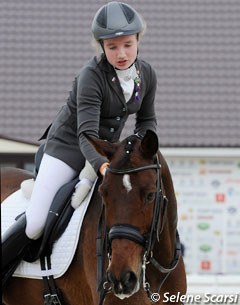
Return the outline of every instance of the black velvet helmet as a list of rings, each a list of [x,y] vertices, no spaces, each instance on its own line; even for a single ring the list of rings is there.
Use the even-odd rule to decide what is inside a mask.
[[[124,3],[118,2],[109,2],[109,3],[100,8],[97,12],[93,20],[92,25],[92,32],[94,37],[97,41],[105,39],[134,34],[140,33],[144,28],[144,23],[142,17],[129,5]]]

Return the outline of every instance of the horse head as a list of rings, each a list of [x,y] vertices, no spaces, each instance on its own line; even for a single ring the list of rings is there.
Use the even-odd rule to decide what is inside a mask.
[[[129,297],[139,290],[143,275],[143,258],[149,248],[153,238],[152,234],[155,229],[156,215],[156,197],[158,193],[159,181],[159,165],[157,160],[158,144],[158,139],[156,134],[148,130],[142,139],[135,135],[129,137],[118,143],[112,143],[91,137],[89,139],[92,144],[100,154],[107,157],[110,163],[99,190],[102,197],[105,210],[105,221],[108,232],[109,254],[109,264],[107,270],[107,280],[113,293],[121,299]]]
[[[163,299],[165,291],[173,295],[186,295],[186,276],[179,237],[177,231],[177,203],[170,172],[164,158],[158,149],[158,139],[155,133],[147,131],[145,136],[141,139],[135,135],[129,137],[118,143],[111,143],[92,137],[86,136],[100,154],[108,158],[110,164],[102,181],[97,182],[102,183],[99,189],[102,198],[94,191],[81,231],[81,236],[75,256],[68,271],[63,276],[59,278],[57,284],[69,304],[120,304],[124,298],[132,297],[122,302],[126,304],[138,304],[163,303],[155,299],[156,293]],[[14,277],[9,286],[3,291],[3,302],[10,305],[25,305],[34,303],[38,305],[42,304],[42,280]],[[2,172],[1,186],[6,197],[19,188],[20,182],[33,176],[22,172],[18,169],[7,170]],[[56,299],[57,294],[47,294],[44,290],[44,298]],[[97,236],[97,262],[94,254],[96,238]],[[99,296],[96,290],[96,276],[98,287]]]

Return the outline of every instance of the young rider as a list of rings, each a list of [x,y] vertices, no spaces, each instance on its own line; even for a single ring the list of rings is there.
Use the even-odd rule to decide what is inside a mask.
[[[108,160],[96,152],[84,135],[89,135],[113,142],[118,141],[126,121],[131,114],[135,114],[136,123],[134,132],[143,136],[148,128],[156,132],[156,121],[154,105],[155,94],[157,82],[155,73],[150,64],[138,58],[139,36],[144,30],[145,25],[143,19],[135,9],[125,3],[115,2],[110,2],[98,10],[92,22],[92,32],[95,39],[100,45],[102,49],[101,57],[96,56],[85,65],[75,79],[68,100],[54,120],[47,134],[47,139],[41,164],[34,186],[29,205],[26,210],[26,214],[21,217],[7,230],[2,239],[2,272],[5,273],[14,262],[16,257],[23,256],[27,245],[41,236],[53,198],[60,187],[75,177],[83,168],[86,161],[86,165],[80,176],[81,181],[79,188],[83,191],[82,200],[96,175],[104,175]]]

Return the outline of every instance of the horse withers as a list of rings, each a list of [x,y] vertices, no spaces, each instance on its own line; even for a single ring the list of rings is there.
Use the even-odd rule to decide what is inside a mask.
[[[65,304],[77,305],[98,304],[110,305],[161,304],[181,304],[178,297],[175,302],[168,302],[166,297],[182,295],[186,294],[186,277],[183,260],[181,255],[179,237],[177,231],[177,204],[170,172],[166,162],[158,149],[158,140],[155,133],[148,131],[142,140],[135,135],[129,137],[118,143],[112,143],[91,137],[89,140],[97,151],[109,159],[110,164],[101,184],[99,190],[95,190],[83,223],[77,249],[70,267],[62,277],[55,280],[57,285],[61,290]],[[42,297],[43,284],[41,280],[12,277],[3,293],[3,300],[6,305],[38,305],[43,304]],[[10,175],[0,183],[10,183],[14,176]]]

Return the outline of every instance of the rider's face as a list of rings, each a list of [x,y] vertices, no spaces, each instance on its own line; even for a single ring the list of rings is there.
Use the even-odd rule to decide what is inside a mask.
[[[137,57],[138,45],[137,35],[135,33],[134,35],[122,36],[103,40],[103,45],[106,56],[109,63],[116,68],[122,70],[126,69],[132,65]]]

